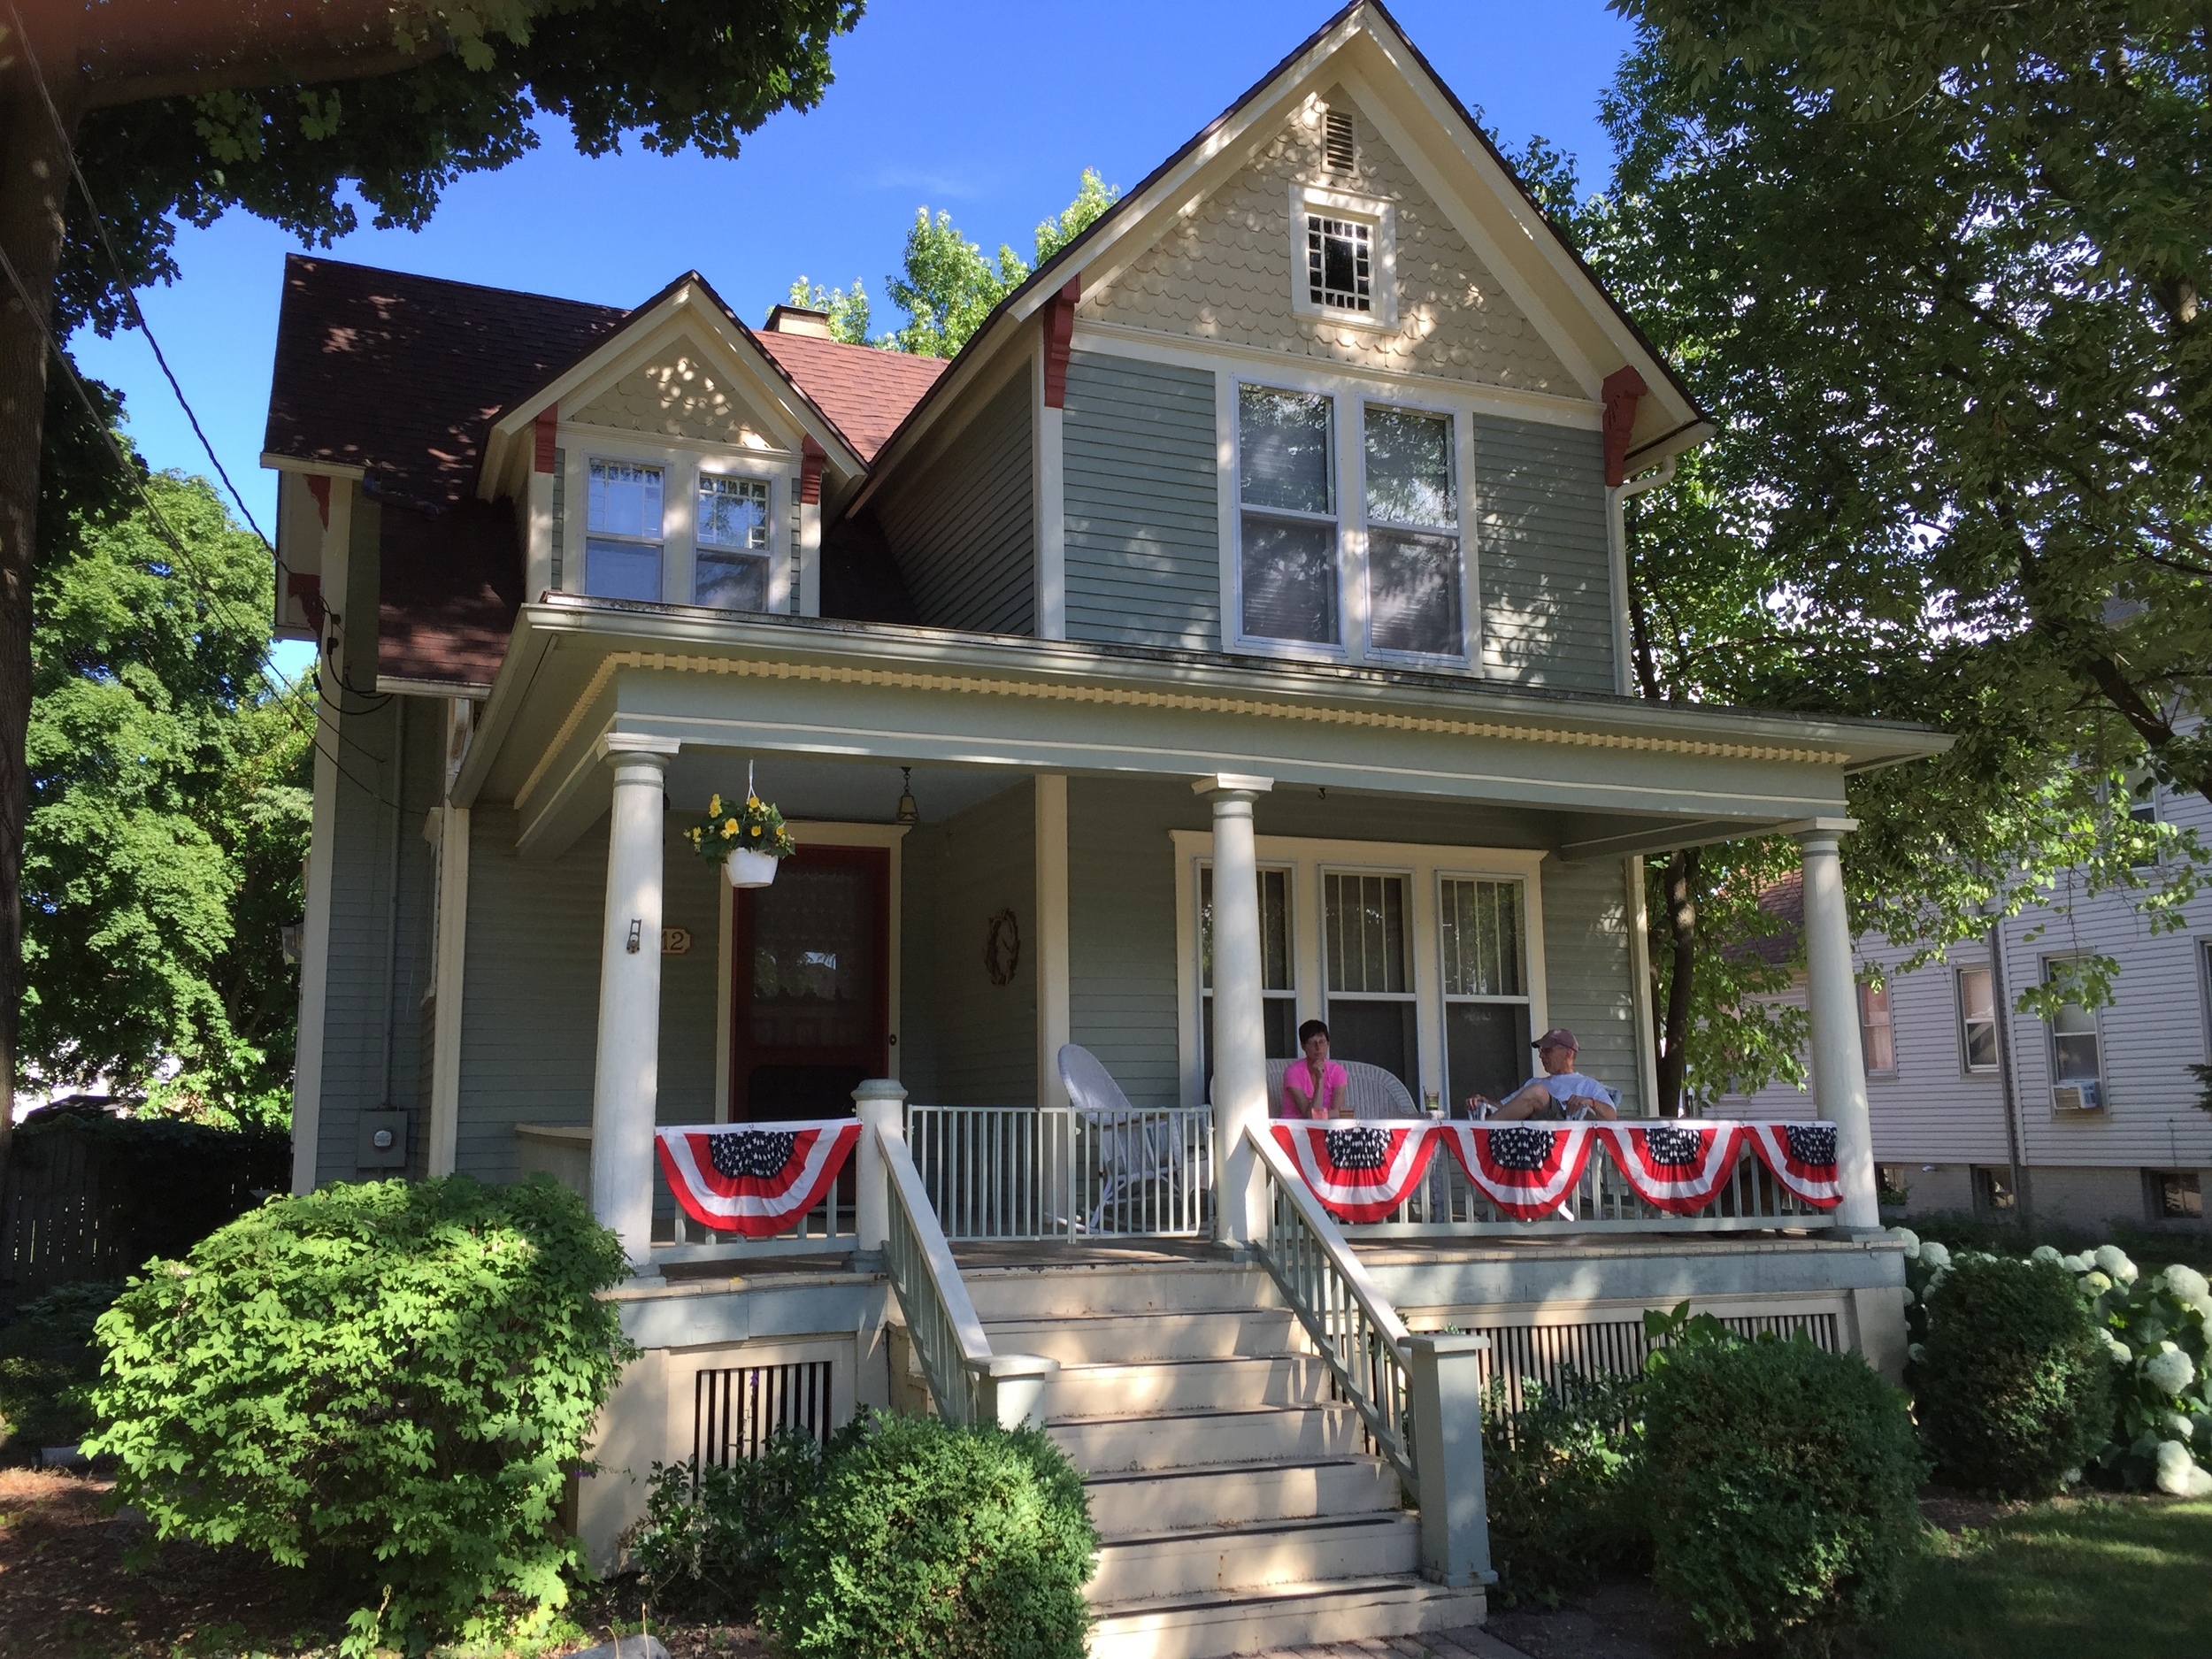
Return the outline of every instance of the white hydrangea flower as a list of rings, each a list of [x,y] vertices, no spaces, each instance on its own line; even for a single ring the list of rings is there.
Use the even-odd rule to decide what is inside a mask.
[[[2093,1254],[2096,1266],[2114,1281],[2124,1283],[2132,1282],[2139,1273],[2133,1263],[2116,1246],[2106,1245],[2098,1248]]]
[[[1903,1254],[1909,1259],[1916,1259],[1920,1256],[1922,1246],[1918,1236],[1909,1229],[1898,1225],[1888,1229],[1889,1236],[1901,1242],[1904,1247]]]
[[[1917,1343],[1909,1344],[1908,1354],[1909,1359],[1915,1363],[1924,1362],[1925,1357],[1924,1345]]]
[[[1931,1240],[1921,1243],[1917,1258],[1932,1269],[1940,1271],[1949,1268],[1952,1263],[1951,1253],[1947,1247],[1939,1241]]]
[[[2208,1327],[2212,1327],[2212,1291],[2192,1301],[2187,1304],[2196,1311]]]
[[[2070,1486],[2080,1483],[2084,1477],[2084,1471],[2079,1467],[2073,1467],[2065,1471],[2062,1478],[2062,1485]]]
[[[2161,1426],[2162,1432],[2170,1439],[2185,1443],[2193,1438],[2193,1425],[2189,1418],[2180,1412],[2170,1409],[2162,1415]]]
[[[1909,1286],[1902,1292],[1904,1303],[1908,1306],[1913,1305],[1916,1300],[1915,1294]]]
[[[2178,1396],[2194,1379],[2195,1368],[2189,1356],[2168,1342],[2159,1351],[2146,1359],[2141,1368],[2143,1376],[2170,1397]]]
[[[2039,1263],[2060,1263],[2062,1259],[2060,1254],[2055,1247],[2047,1244],[2037,1247],[2031,1254],[2031,1260]]]
[[[2061,1266],[2070,1272],[2078,1275],[2088,1271],[2093,1263],[2090,1257],[2085,1255],[2069,1255],[2059,1258]]]
[[[2161,1491],[2177,1496],[2186,1495],[2191,1486],[2190,1476],[2197,1468],[2188,1448],[2178,1440],[2168,1440],[2158,1444],[2155,1455],[2156,1485]]]
[[[2101,1271],[2091,1271],[2081,1278],[2078,1283],[2080,1290],[2091,1294],[2098,1294],[2112,1287],[2112,1280]]]
[[[2212,1293],[2212,1281],[2193,1269],[2178,1263],[2169,1266],[2159,1277],[2158,1286],[2184,1304],[2194,1305]]]
[[[2127,1345],[2109,1337],[2108,1333],[2108,1357],[2116,1364],[2124,1366],[2132,1363],[2132,1352]]]

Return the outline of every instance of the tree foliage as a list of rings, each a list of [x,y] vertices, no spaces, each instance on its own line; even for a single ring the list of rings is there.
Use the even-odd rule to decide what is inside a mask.
[[[152,506],[81,500],[52,514],[46,565],[35,595],[33,710],[27,746],[32,798],[25,864],[27,992],[20,1045],[25,1064],[50,1083],[84,1083],[102,1074],[127,1090],[155,1087],[156,1102],[219,1121],[282,1121],[292,1061],[297,974],[283,962],[280,930],[299,918],[310,810],[311,713],[302,695],[272,680],[264,666],[273,574],[259,539],[236,527],[205,480],[158,473],[144,480]],[[157,526],[156,512],[185,549],[180,557]]]

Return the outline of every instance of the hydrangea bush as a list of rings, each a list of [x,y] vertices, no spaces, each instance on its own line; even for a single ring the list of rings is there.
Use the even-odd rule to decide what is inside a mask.
[[[2108,1244],[2075,1255],[2064,1255],[2047,1244],[2032,1251],[2031,1259],[2056,1266],[2072,1276],[2112,1366],[2113,1422],[2107,1442],[2093,1463],[2105,1477],[2130,1487],[2153,1486],[2174,1495],[2212,1496],[2212,1283],[2198,1271],[2177,1263],[2147,1279],[2120,1248]],[[1926,1360],[1927,1309],[1958,1264],[1947,1247],[1901,1227],[1890,1231],[1905,1244],[1912,1358],[1916,1374]],[[1957,1261],[1986,1255],[1960,1251]]]

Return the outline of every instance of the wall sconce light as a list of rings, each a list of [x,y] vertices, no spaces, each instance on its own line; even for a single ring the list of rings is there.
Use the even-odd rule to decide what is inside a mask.
[[[626,944],[626,951],[630,954],[637,954],[641,950],[641,918],[632,918],[629,925]]]
[[[911,767],[902,767],[902,790],[895,811],[895,822],[902,826],[916,826],[920,820],[918,806],[910,790]]]

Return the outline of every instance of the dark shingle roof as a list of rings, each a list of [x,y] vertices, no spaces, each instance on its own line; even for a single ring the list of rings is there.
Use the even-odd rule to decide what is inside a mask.
[[[793,334],[758,333],[756,341],[849,441],[863,460],[870,463],[910,410],[949,365],[946,360],[848,344],[824,338]]]

